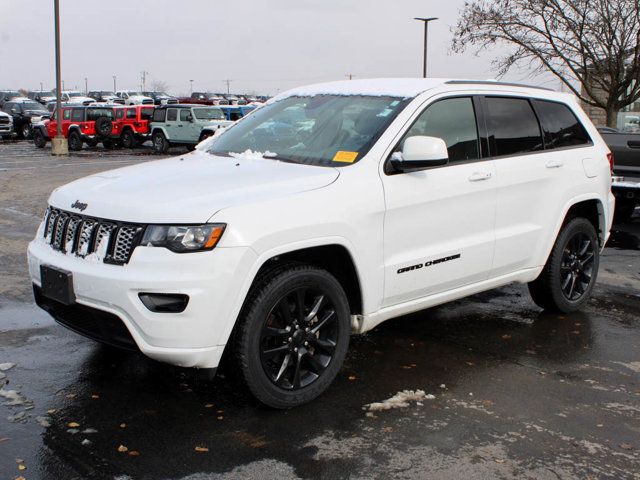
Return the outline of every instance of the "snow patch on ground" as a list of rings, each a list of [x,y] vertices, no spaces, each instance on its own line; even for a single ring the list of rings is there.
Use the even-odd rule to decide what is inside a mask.
[[[410,402],[418,402],[422,400],[431,400],[436,398],[432,394],[427,395],[423,390],[404,390],[397,393],[392,397],[380,402],[375,402],[366,405],[362,408],[370,412],[387,410],[401,408],[405,408],[410,406]]]
[[[631,362],[627,363],[621,362],[611,362],[622,366],[623,366],[637,373],[640,373],[640,362]]]

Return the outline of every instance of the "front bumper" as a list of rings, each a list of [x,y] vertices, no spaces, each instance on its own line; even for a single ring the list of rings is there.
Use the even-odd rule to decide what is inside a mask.
[[[217,248],[208,252],[177,254],[163,248],[137,247],[126,265],[111,265],[59,252],[38,238],[29,244],[28,257],[30,275],[37,297],[41,286],[40,265],[46,265],[70,272],[78,310],[88,310],[94,322],[100,322],[100,313],[119,319],[129,333],[132,340],[142,353],[157,360],[186,367],[214,368],[218,366],[227,340],[225,333],[234,322],[244,277],[241,272],[247,272],[256,259],[255,253],[249,248]],[[189,302],[186,309],[179,313],[154,313],[147,309],[137,295],[141,292],[188,294]],[[66,324],[71,329],[106,343],[115,343],[81,331],[72,325]],[[56,318],[55,311],[45,308]],[[65,324],[64,319],[57,318],[60,323]]]

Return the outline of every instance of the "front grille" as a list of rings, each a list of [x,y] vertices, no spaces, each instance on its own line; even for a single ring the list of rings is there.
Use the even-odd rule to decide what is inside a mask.
[[[0,116],[0,124],[4,124],[7,125],[11,122],[10,121],[9,117]]]
[[[142,101],[142,104],[145,105],[150,105],[154,104],[153,100],[150,99],[146,99]]]
[[[43,235],[46,242],[54,249],[69,255],[73,255],[84,258],[93,253],[97,253],[104,263],[123,265],[128,262],[135,247],[139,244],[144,229],[142,225],[117,222],[89,217],[49,207],[45,215]]]

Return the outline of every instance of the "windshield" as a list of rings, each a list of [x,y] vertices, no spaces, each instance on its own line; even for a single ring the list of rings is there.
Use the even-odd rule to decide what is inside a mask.
[[[222,120],[225,118],[223,113],[221,109],[217,108],[194,108],[193,111],[196,119],[201,120]]]
[[[80,92],[68,92],[68,96],[72,98],[75,97],[81,97],[85,95]]]
[[[108,117],[113,119],[114,113],[112,109],[102,108],[87,108],[87,121],[94,121],[98,118],[104,116]]]
[[[20,104],[23,110],[43,110],[44,108],[40,103],[34,102],[23,102]]]
[[[290,97],[259,109],[225,132],[213,142],[208,151],[219,156],[248,151],[264,152],[265,157],[305,164],[330,166],[343,166],[356,162],[362,158],[406,104],[408,100],[392,97],[319,95],[310,97]]]

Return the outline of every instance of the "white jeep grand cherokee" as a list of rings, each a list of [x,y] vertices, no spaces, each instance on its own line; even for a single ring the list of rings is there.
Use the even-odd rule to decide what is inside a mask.
[[[44,219],[27,252],[37,303],[62,324],[83,335],[112,345],[138,349],[152,358],[185,367],[216,368],[226,353],[253,394],[265,404],[283,409],[311,401],[329,386],[343,363],[351,333],[366,332],[385,320],[514,282],[528,283],[534,302],[546,309],[568,313],[583,306],[593,290],[601,251],[609,234],[613,209],[609,150],[572,96],[542,89],[492,82],[402,79],[339,82],[294,90],[278,96],[190,154],[97,174],[71,183],[52,192]]]

